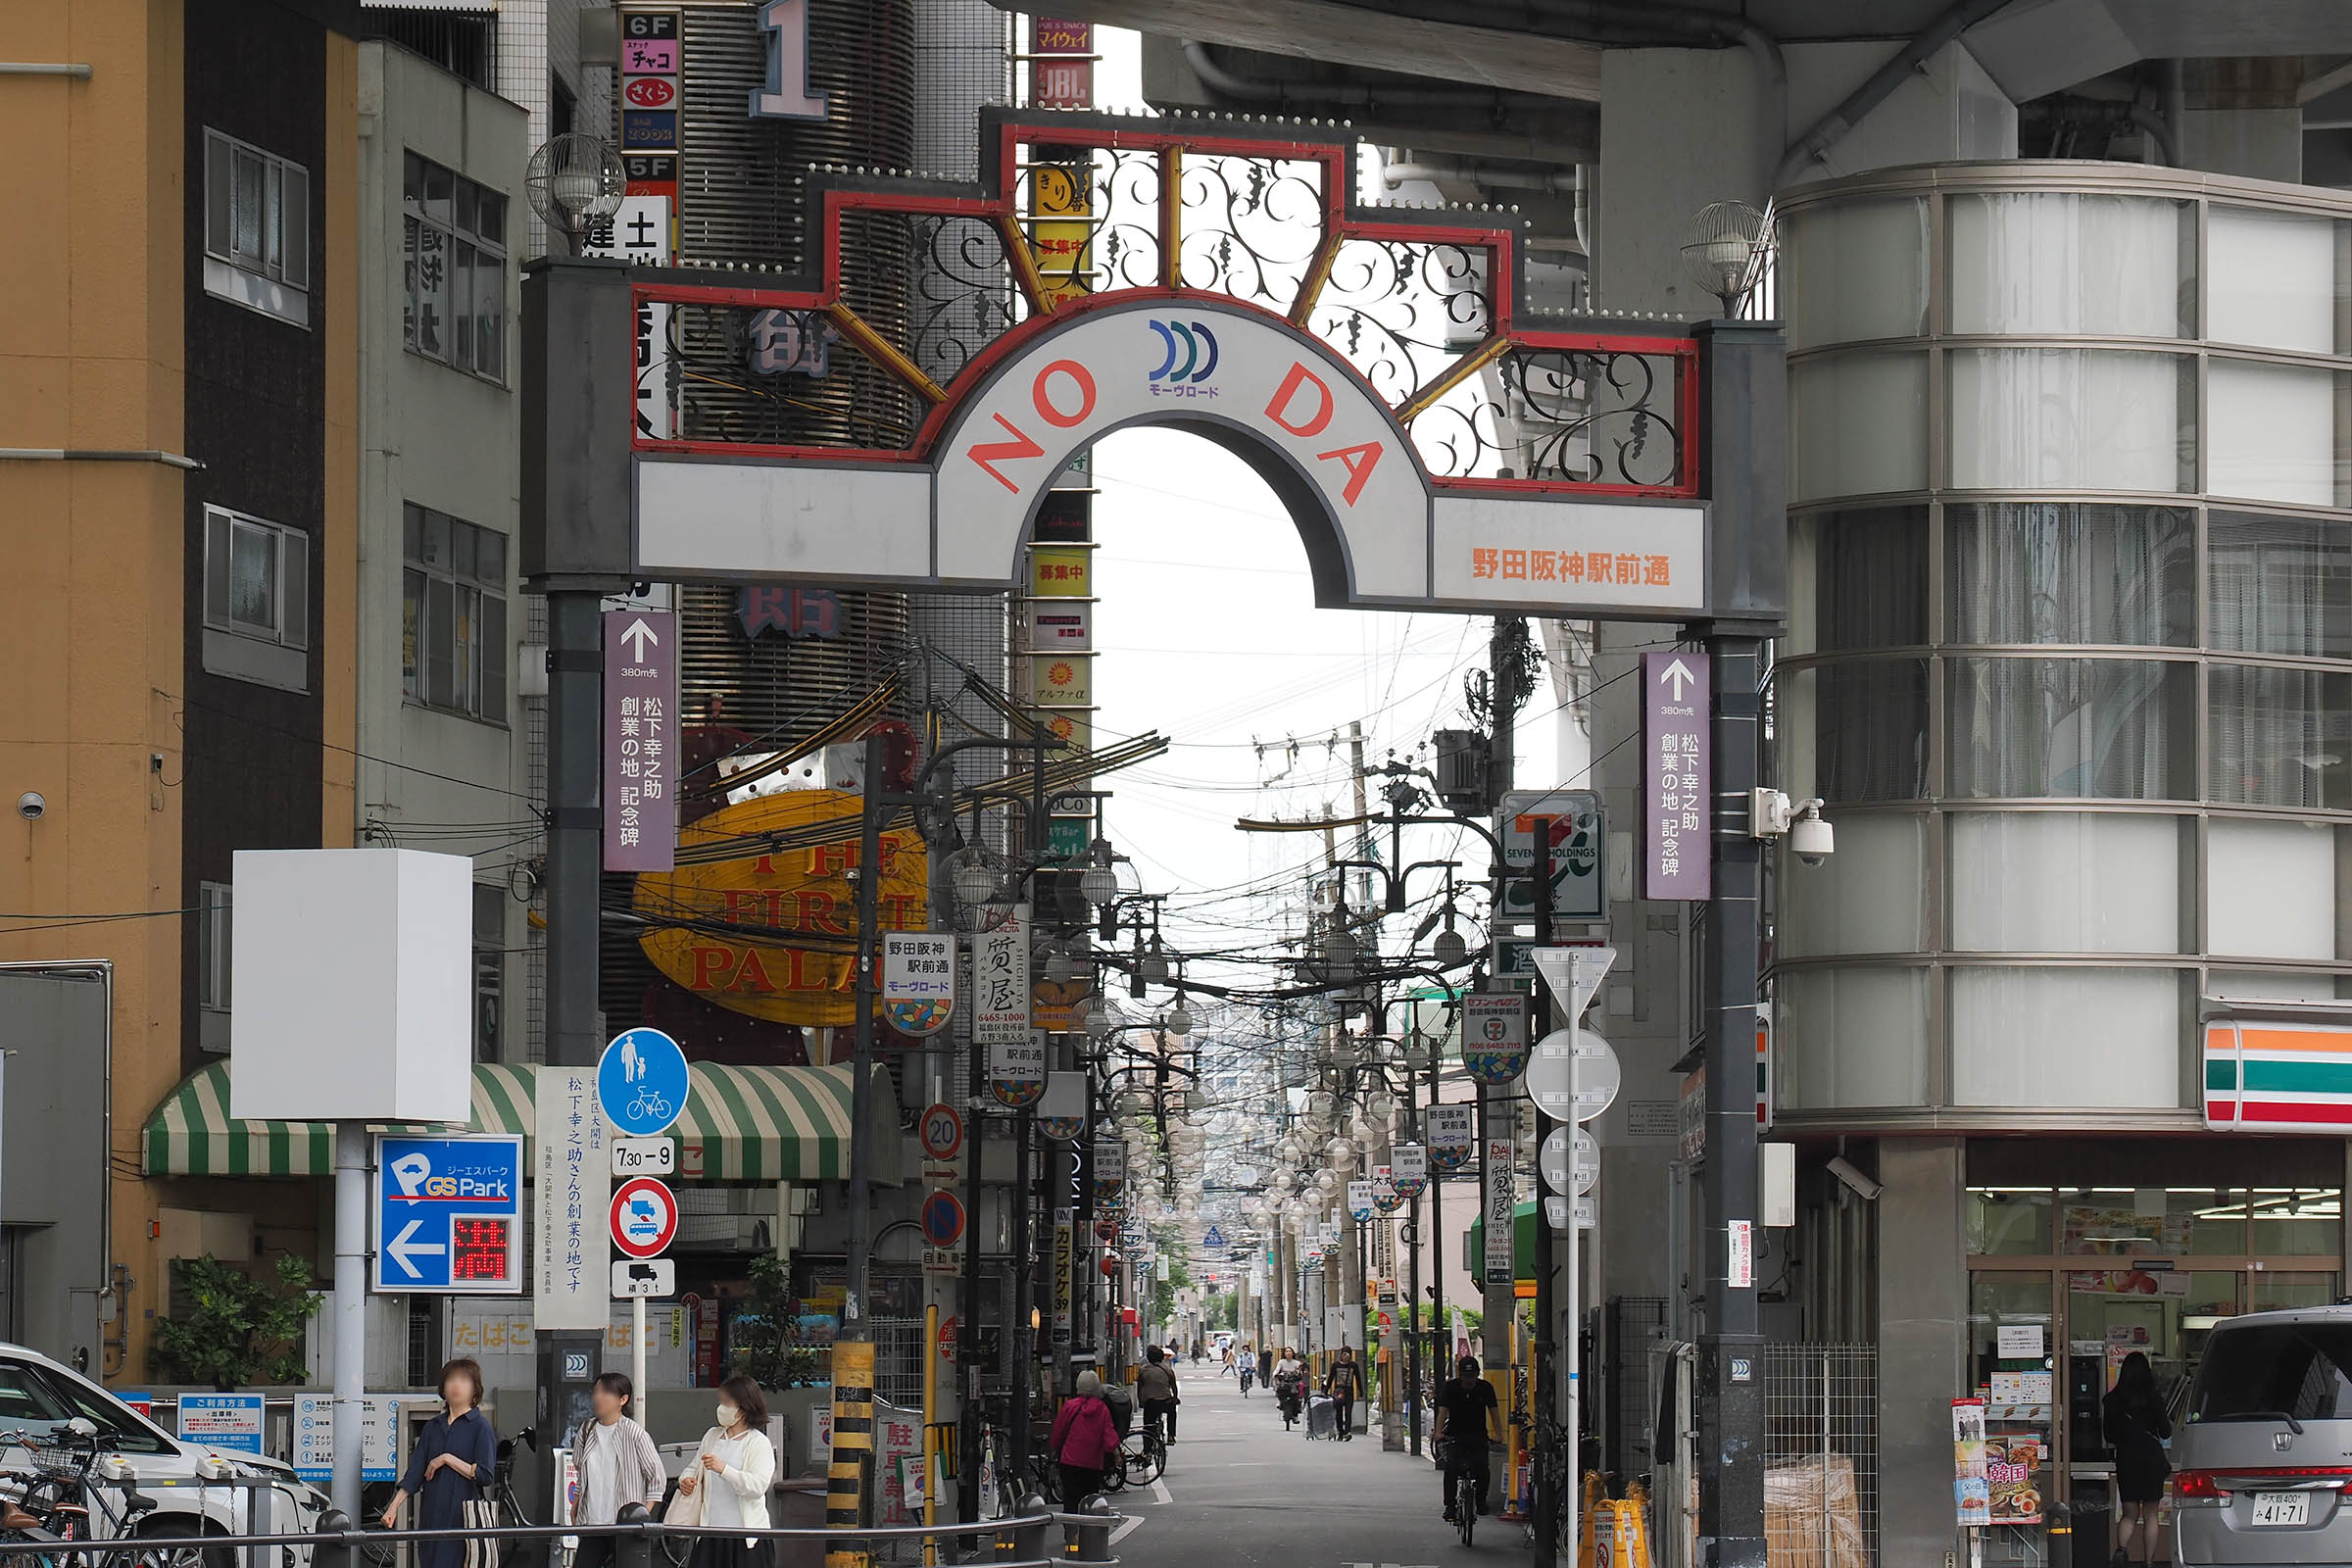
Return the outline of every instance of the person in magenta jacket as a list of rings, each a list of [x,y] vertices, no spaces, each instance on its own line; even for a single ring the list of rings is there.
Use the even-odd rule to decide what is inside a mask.
[[[1090,1369],[1078,1375],[1075,1395],[1062,1403],[1052,1428],[1050,1447],[1058,1469],[1062,1507],[1077,1509],[1088,1496],[1102,1491],[1104,1469],[1116,1460],[1119,1444],[1115,1423],[1102,1396],[1101,1379]]]

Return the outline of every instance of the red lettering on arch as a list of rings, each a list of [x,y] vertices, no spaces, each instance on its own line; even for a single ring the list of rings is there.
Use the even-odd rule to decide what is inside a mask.
[[[1316,454],[1318,461],[1337,459],[1342,462],[1349,476],[1344,491],[1344,502],[1350,507],[1355,504],[1385,450],[1384,443],[1375,442],[1349,446]]]
[[[1265,409],[1265,416],[1294,435],[1304,438],[1319,434],[1330,422],[1334,410],[1334,402],[1330,387],[1300,363],[1296,362]],[[1319,406],[1298,423],[1289,417],[1291,404],[1304,385],[1310,382],[1320,399]]]
[[[1045,454],[1040,446],[1001,414],[993,417],[1013,439],[1007,442],[976,443],[967,448],[967,456],[1006,489],[1016,495],[1020,494],[1020,487],[994,466],[997,461],[1041,457]]]
[[[1063,358],[1050,363],[1039,371],[1033,383],[1033,402],[1041,417],[1059,428],[1069,428],[1085,420],[1093,412],[1097,399],[1097,386],[1090,372],[1082,364]],[[1076,413],[1065,416],[1054,405],[1048,390],[1055,373],[1065,374],[1075,382],[1080,392],[1080,405]]]

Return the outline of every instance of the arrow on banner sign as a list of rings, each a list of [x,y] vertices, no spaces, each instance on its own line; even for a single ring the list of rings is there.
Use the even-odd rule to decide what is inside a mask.
[[[1671,684],[1673,688],[1672,698],[1679,703],[1685,700],[1688,687],[1698,682],[1699,678],[1685,662],[1678,658],[1671,662],[1660,673],[1660,684]]]
[[[646,650],[648,643],[659,647],[661,639],[643,618],[635,620],[619,634],[619,641],[630,646],[632,661],[638,663],[646,662]]]

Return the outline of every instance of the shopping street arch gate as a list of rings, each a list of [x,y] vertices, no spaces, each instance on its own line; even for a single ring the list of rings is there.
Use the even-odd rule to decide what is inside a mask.
[[[1785,357],[1777,328],[1740,321],[1682,326],[1530,312],[1524,304],[1525,224],[1512,214],[1359,204],[1352,139],[1343,129],[1286,122],[989,113],[982,122],[984,178],[976,184],[819,168],[801,178],[812,265],[798,274],[696,263],[655,267],[593,259],[544,261],[525,280],[525,572],[551,588],[648,580],[760,580],[936,591],[1012,590],[1046,492],[1074,457],[1118,428],[1151,423],[1194,431],[1235,452],[1267,480],[1300,529],[1320,605],[1766,625],[1784,612]]]

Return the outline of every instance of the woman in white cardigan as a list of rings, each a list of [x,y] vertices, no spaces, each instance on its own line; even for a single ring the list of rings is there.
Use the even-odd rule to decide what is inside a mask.
[[[704,1528],[765,1528],[770,1524],[766,1498],[775,1475],[774,1449],[766,1434],[767,1411],[761,1390],[751,1378],[736,1375],[722,1383],[716,1413],[717,1424],[705,1435],[695,1459],[679,1482],[679,1493]],[[688,1568],[768,1568],[773,1559],[772,1542],[762,1538],[699,1538],[694,1545]]]

